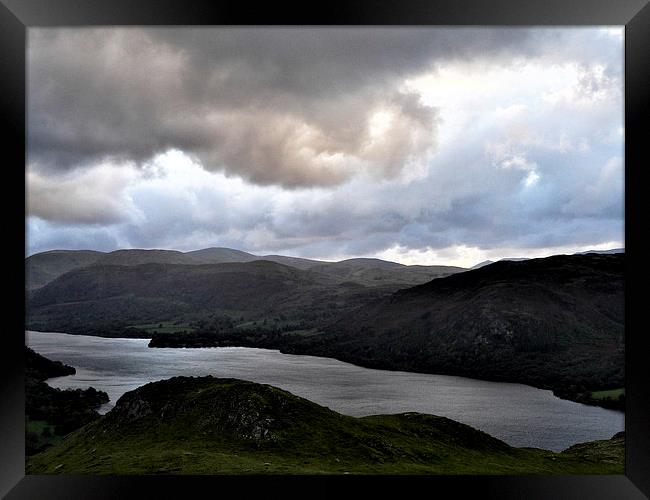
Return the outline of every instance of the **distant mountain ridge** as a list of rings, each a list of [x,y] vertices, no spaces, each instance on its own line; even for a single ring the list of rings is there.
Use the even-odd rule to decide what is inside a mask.
[[[76,267],[58,276],[42,286],[27,290],[27,319],[32,329],[116,336],[147,336],[138,325],[165,322],[185,325],[197,320],[208,322],[215,318],[235,318],[242,324],[272,319],[278,327],[312,327],[327,321],[337,315],[400,289],[465,270],[446,266],[408,266],[371,259],[352,259],[337,263],[313,261],[308,269],[304,269],[308,259],[280,258],[275,260],[297,264],[292,266],[229,249],[207,249],[189,254],[175,251],[151,250],[126,250],[102,254],[89,265]],[[246,262],[232,262],[233,259],[246,259]],[[213,262],[222,259],[230,262]]]
[[[29,256],[25,261],[26,289],[34,289],[43,286],[53,280],[57,277],[69,271],[80,267],[84,267],[92,264],[106,253],[103,252],[88,250],[53,250]]]
[[[433,278],[466,270],[455,266],[409,266],[379,259],[361,258],[332,262],[279,255],[268,255],[260,256],[239,250],[222,247],[211,247],[204,249],[186,252],[156,249],[125,249],[109,252],[65,250],[55,250],[31,255],[25,260],[26,290],[36,290],[69,271],[93,265],[109,265],[134,266],[151,263],[193,265],[235,263],[244,263],[262,260],[268,261],[302,270],[311,270],[321,273],[330,274],[349,279],[353,282],[368,285],[391,283],[409,286],[425,282]]]
[[[582,252],[577,252],[571,255],[584,255],[592,253],[599,254],[608,254],[625,253],[625,248],[614,248],[616,249],[600,250],[590,250]],[[492,264],[497,261],[489,260],[485,260],[469,268],[470,270],[478,269],[484,266]],[[498,261],[516,261],[530,260],[530,258],[503,258]]]

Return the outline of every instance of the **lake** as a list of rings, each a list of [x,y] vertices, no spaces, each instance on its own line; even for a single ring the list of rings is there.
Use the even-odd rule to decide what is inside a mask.
[[[369,369],[332,359],[311,356],[283,354],[276,350],[237,347],[180,349],[176,348],[148,348],[148,339],[117,339],[28,331],[25,342],[37,352],[53,360],[58,360],[75,367],[76,375],[49,379],[47,384],[59,388],[86,388],[92,386],[109,394],[110,402],[99,411],[107,412],[121,395],[146,383],[176,376],[201,376],[230,377],[273,385],[344,414],[355,416],[409,412],[418,412],[444,416],[479,429],[512,445],[543,448],[558,451],[580,442],[609,438],[624,428],[624,413],[575,403],[555,397],[552,392],[521,384],[490,382],[461,377]]]

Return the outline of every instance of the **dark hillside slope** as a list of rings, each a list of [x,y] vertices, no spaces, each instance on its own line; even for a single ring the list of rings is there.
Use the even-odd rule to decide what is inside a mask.
[[[336,284],[335,280],[323,275],[307,272],[265,261],[255,261],[248,263],[232,263],[199,265],[147,264],[133,266],[97,265],[73,271],[60,277],[35,293],[29,307],[37,309],[47,306],[72,304],[95,301],[108,301],[120,297],[174,303],[196,310],[209,308],[220,309],[247,310],[272,307],[277,294],[289,294],[299,287],[305,287]]]
[[[518,449],[468,426],[443,417],[413,413],[358,418],[342,415],[278,388],[234,379],[177,377],[148,384],[123,395],[108,414],[67,437],[62,443],[29,459],[26,469],[28,474],[140,474],[163,473],[190,474],[251,474],[388,473],[497,474],[530,473],[544,474],[563,473],[623,473],[622,440],[600,442],[596,450],[591,442],[580,446],[579,455],[535,449]]]
[[[209,248],[187,252],[184,254],[201,263],[210,264],[233,262],[247,262],[258,259],[258,257],[252,254],[238,250],[222,247],[211,247]]]
[[[453,266],[426,266],[416,265],[408,266],[378,259],[371,259],[359,258],[330,263],[324,263],[311,267],[311,270],[340,277],[345,280],[369,286],[376,286],[382,284],[397,284],[404,288],[425,283],[434,279],[465,271],[466,269]]]
[[[330,326],[323,335],[313,338],[311,345],[298,347],[294,350],[329,356],[368,366],[435,373],[444,373],[522,382],[563,391],[576,392],[623,386],[624,318],[624,254],[559,256],[521,261],[503,261],[400,291],[388,298],[354,311]]]
[[[201,263],[189,255],[178,251],[153,249],[149,250],[145,249],[126,249],[122,250],[117,250],[104,255],[94,264],[106,266],[111,265],[133,266],[152,263],[165,264],[198,264]]]
[[[27,290],[33,290],[41,287],[63,274],[74,269],[91,265],[105,254],[101,252],[89,250],[54,250],[31,255],[25,259],[26,287]]]
[[[100,331],[108,324],[120,335],[125,335],[124,331],[114,327],[154,322],[207,319],[215,315],[228,315],[249,320],[281,315],[297,321],[316,317],[320,314],[331,315],[342,309],[348,310],[368,301],[368,296],[377,297],[381,291],[367,289],[360,285],[342,284],[339,278],[265,261],[258,260],[246,263],[205,264],[201,265],[147,264],[132,266],[111,265],[107,266],[95,265],[66,273],[31,295],[28,302],[28,323],[35,329],[83,333],[108,334]]]

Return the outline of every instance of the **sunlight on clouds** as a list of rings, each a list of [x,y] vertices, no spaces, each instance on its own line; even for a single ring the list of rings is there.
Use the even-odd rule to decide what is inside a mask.
[[[131,163],[122,164],[102,163],[94,167],[59,175],[54,182],[48,177],[41,174],[34,167],[28,167],[26,173],[27,214],[46,220],[53,220],[70,223],[112,224],[129,220],[137,211],[132,199],[125,195],[125,188],[137,179],[140,175]]]
[[[463,245],[456,245],[440,249],[415,250],[396,245],[378,254],[379,258],[393,261],[408,265],[449,265],[469,268],[475,265],[488,260],[495,261],[502,259],[527,257],[525,258],[538,258],[561,254],[570,254],[592,250],[607,250],[615,248],[623,248],[625,244],[621,241],[609,241],[603,243],[588,245],[569,245],[534,249],[510,247],[511,248],[484,249]]]
[[[540,178],[540,177],[535,171],[531,171],[526,177],[523,182],[526,187],[530,187],[536,184]]]

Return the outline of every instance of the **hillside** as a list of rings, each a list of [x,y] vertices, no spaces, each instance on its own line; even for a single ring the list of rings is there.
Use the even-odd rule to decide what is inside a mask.
[[[366,366],[424,372],[463,375],[486,379],[515,381],[555,390],[563,394],[575,394],[586,391],[623,387],[624,327],[624,254],[589,254],[517,261],[503,261],[400,291],[389,297],[358,309],[327,327],[322,334],[284,348],[289,352],[299,352],[333,357]]]
[[[25,258],[26,289],[31,290],[41,287],[63,274],[74,269],[88,266],[92,264],[104,255],[104,253],[95,251],[85,250],[52,250],[54,251],[43,252]]]
[[[76,373],[75,368],[46,358],[26,346],[24,350],[25,370],[25,450],[27,455],[38,452],[59,441],[66,435],[99,417],[95,410],[102,404],[108,402],[108,395],[91,387],[85,390],[77,389],[62,390],[53,388],[46,384],[45,380],[49,378],[70,375]]]
[[[444,277],[460,272],[466,271],[466,269],[453,266],[424,266],[416,265],[408,266],[392,262],[375,259],[349,259],[340,262],[320,264],[309,268],[314,271],[339,277],[344,280],[368,286],[377,286],[381,284],[394,284],[407,287],[425,283],[433,279]]]
[[[186,255],[198,262],[205,264],[209,264],[235,262],[248,262],[259,259],[258,257],[252,254],[238,250],[221,247],[213,247],[194,251],[186,252]]]
[[[25,372],[25,377],[41,381],[51,378],[75,374],[76,372],[75,368],[64,364],[59,361],[53,361],[39,354],[32,349],[25,346],[24,350]]]
[[[331,319],[335,315],[393,291],[398,287],[384,289],[377,287],[371,289],[325,274],[297,269],[268,261],[257,260],[246,263],[203,264],[199,265],[151,264],[128,266],[98,264],[66,273],[30,295],[28,302],[28,325],[34,329],[123,336],[151,336],[146,332],[124,331],[127,326],[168,321],[190,322],[224,316],[247,321],[277,318],[295,322],[322,322]]]
[[[372,287],[361,280],[421,266],[388,266],[365,269],[366,262],[325,263],[306,271],[260,259],[245,263],[202,264],[147,264],[131,266],[104,266],[97,264],[68,272],[30,295],[28,303],[28,329],[111,336],[152,338],[151,347],[243,346],[273,348],[286,352],[332,357],[367,367],[468,376],[484,379],[517,382],[554,390],[557,395],[580,402],[622,409],[625,401],[619,390],[624,386],[624,253],[590,254],[513,261],[505,260],[473,270],[440,277],[409,289],[395,279],[387,282],[377,279]],[[598,395],[604,391],[616,395],[607,399]],[[316,271],[329,266],[330,272]],[[349,279],[356,272],[357,282]]]
[[[352,473],[403,474],[548,474],[623,473],[623,439],[619,436],[611,440],[583,444],[560,453],[536,449],[516,449],[482,432],[443,417],[413,413],[356,418],[342,415],[275,387],[232,379],[177,377],[143,386],[122,396],[109,413],[70,435],[57,445],[27,460],[26,474],[330,474]]]
[[[99,255],[88,265],[75,267],[66,272],[50,273],[50,282],[28,291],[28,326],[33,329],[114,336],[147,337],[151,335],[149,325],[143,329],[138,326],[174,322],[176,331],[191,330],[197,327],[193,322],[238,318],[240,323],[272,320],[279,327],[313,328],[325,324],[339,314],[406,287],[464,270],[447,266],[406,266],[377,259],[353,259],[335,264],[283,256],[260,257],[229,248],[211,248],[187,253],[163,250],[121,250]],[[45,254],[36,254],[34,260]]]
[[[109,265],[132,266],[147,264],[174,264],[191,265],[237,263],[244,263],[260,260],[272,262],[302,270],[312,270],[319,273],[329,274],[356,284],[367,286],[391,286],[395,289],[423,283],[437,277],[445,276],[465,269],[451,266],[408,266],[378,259],[350,259],[339,262],[330,262],[279,255],[269,255],[259,256],[234,249],[219,247],[213,247],[184,253],[179,251],[167,250],[124,249],[107,253],[90,251],[59,251],[45,252],[33,255],[26,259],[26,268],[27,274],[26,289],[30,291],[40,288],[69,271],[93,265]]]
[[[94,265],[108,266],[112,265],[131,266],[154,263],[161,264],[197,264],[201,263],[193,258],[193,257],[182,252],[169,250],[157,250],[129,249],[127,250],[118,250],[105,254],[94,263]]]

